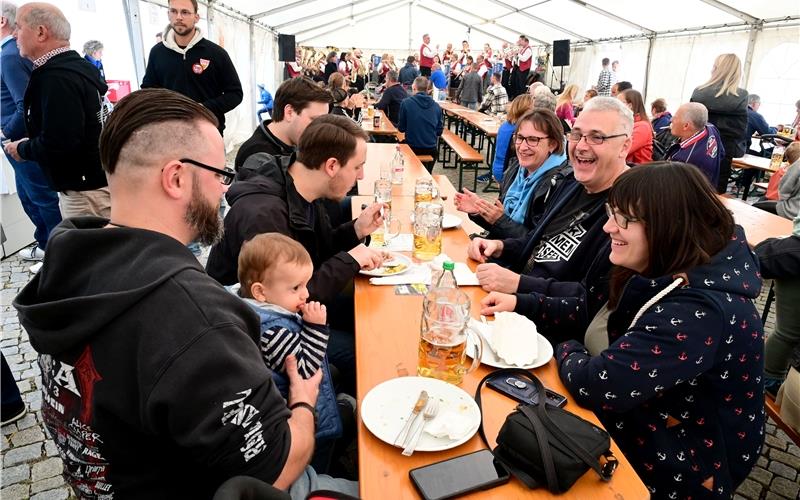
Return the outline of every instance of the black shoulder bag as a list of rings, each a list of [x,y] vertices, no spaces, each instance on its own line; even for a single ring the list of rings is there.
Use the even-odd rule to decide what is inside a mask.
[[[506,419],[498,434],[496,448],[492,451],[497,460],[507,467],[510,472],[531,489],[544,484],[552,494],[565,492],[591,467],[603,481],[610,481],[618,463],[610,450],[610,437],[606,431],[568,411],[547,405],[543,396],[545,388],[535,375],[526,370],[515,368],[508,368],[495,371],[483,378],[476,389],[475,400],[481,412],[481,389],[488,378],[500,375],[512,375],[529,380],[537,389],[540,396],[537,405],[520,404]],[[480,436],[491,451],[484,429],[482,418],[479,430]],[[600,455],[607,459],[603,465],[599,460]]]

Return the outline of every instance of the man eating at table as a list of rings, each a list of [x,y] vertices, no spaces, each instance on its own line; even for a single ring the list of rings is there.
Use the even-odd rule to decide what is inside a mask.
[[[215,115],[195,101],[167,89],[144,89],[121,99],[100,136],[99,153],[112,196],[111,218],[81,217],[66,219],[51,233],[44,267],[15,299],[14,306],[38,353],[42,377],[42,417],[64,463],[64,477],[81,498],[211,498],[221,483],[234,476],[249,476],[290,491],[293,499],[306,498],[309,489],[327,488],[357,494],[357,484],[317,474],[307,465],[314,449],[314,410],[321,373],[306,380],[299,376],[295,357],[288,358],[289,400],[282,399],[259,352],[259,319],[251,309],[208,277],[185,244],[195,239],[211,245],[220,235],[219,202],[234,174],[225,167],[225,151]]]
[[[629,109],[613,98],[599,97],[588,102],[567,137],[573,173],[562,182],[547,204],[536,226],[525,237],[501,240],[473,239],[468,250],[469,257],[480,262],[476,273],[482,287],[491,293],[482,301],[482,314],[493,314],[500,311],[514,311],[532,318],[541,333],[554,341],[567,340],[556,336],[582,331],[607,300],[607,276],[611,266],[608,260],[610,242],[602,228],[608,219],[605,207],[608,190],[619,175],[627,169],[625,158],[630,147],[633,117]],[[583,284],[591,271],[593,283],[602,284],[587,290]]]

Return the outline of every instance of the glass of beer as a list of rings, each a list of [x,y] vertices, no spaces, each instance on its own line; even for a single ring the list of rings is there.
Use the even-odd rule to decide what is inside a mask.
[[[386,208],[382,209],[383,225],[371,234],[371,243],[377,246],[387,246],[389,240],[399,235],[400,231],[401,223],[399,219],[391,215],[392,197],[392,185],[391,180],[383,179],[377,179],[374,184],[374,202],[386,205]]]
[[[461,383],[465,374],[472,372],[479,366],[482,353],[482,341],[475,333],[467,328],[470,307],[469,296],[454,288],[434,288],[424,298],[419,345],[418,375],[436,378],[457,385]],[[474,352],[470,353],[473,359],[470,365],[466,366],[467,339],[469,335],[473,336]]]
[[[369,105],[367,108],[367,116],[371,121],[374,117],[374,113],[375,109],[373,105]]]
[[[415,197],[414,199],[415,203],[426,202],[430,202],[439,197],[438,188],[435,182],[432,178],[418,178],[415,183]]]
[[[414,212],[413,223],[413,249],[412,253],[413,257],[419,260],[431,260],[441,253],[442,247],[442,229],[443,207],[441,204],[429,202],[421,202],[416,204]]]

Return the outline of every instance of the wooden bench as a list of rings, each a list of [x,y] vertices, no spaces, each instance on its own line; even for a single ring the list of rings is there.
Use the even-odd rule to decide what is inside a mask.
[[[423,164],[428,163],[432,163],[435,161],[433,157],[429,155],[416,155],[417,159]]]
[[[783,421],[780,415],[780,407],[776,402],[771,395],[767,393],[765,396],[765,408],[767,413],[775,422],[778,427],[783,430],[796,445],[800,446],[800,433]]]
[[[465,168],[469,168],[473,170],[475,174],[473,191],[477,191],[477,178],[479,169],[484,160],[483,156],[460,137],[448,129],[445,129],[442,134],[442,146],[445,150],[446,158],[443,162],[443,165],[450,161],[451,153],[455,156],[454,163],[454,167],[459,169],[459,182],[458,189],[461,190],[463,186],[463,173]]]
[[[765,193],[768,188],[768,182],[754,182],[753,185],[754,188],[764,189]]]

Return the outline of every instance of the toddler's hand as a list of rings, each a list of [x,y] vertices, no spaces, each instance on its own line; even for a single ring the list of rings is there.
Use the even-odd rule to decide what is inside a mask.
[[[327,321],[327,313],[325,305],[315,301],[311,301],[302,306],[302,314],[304,321],[311,323],[322,325],[325,325]]]

